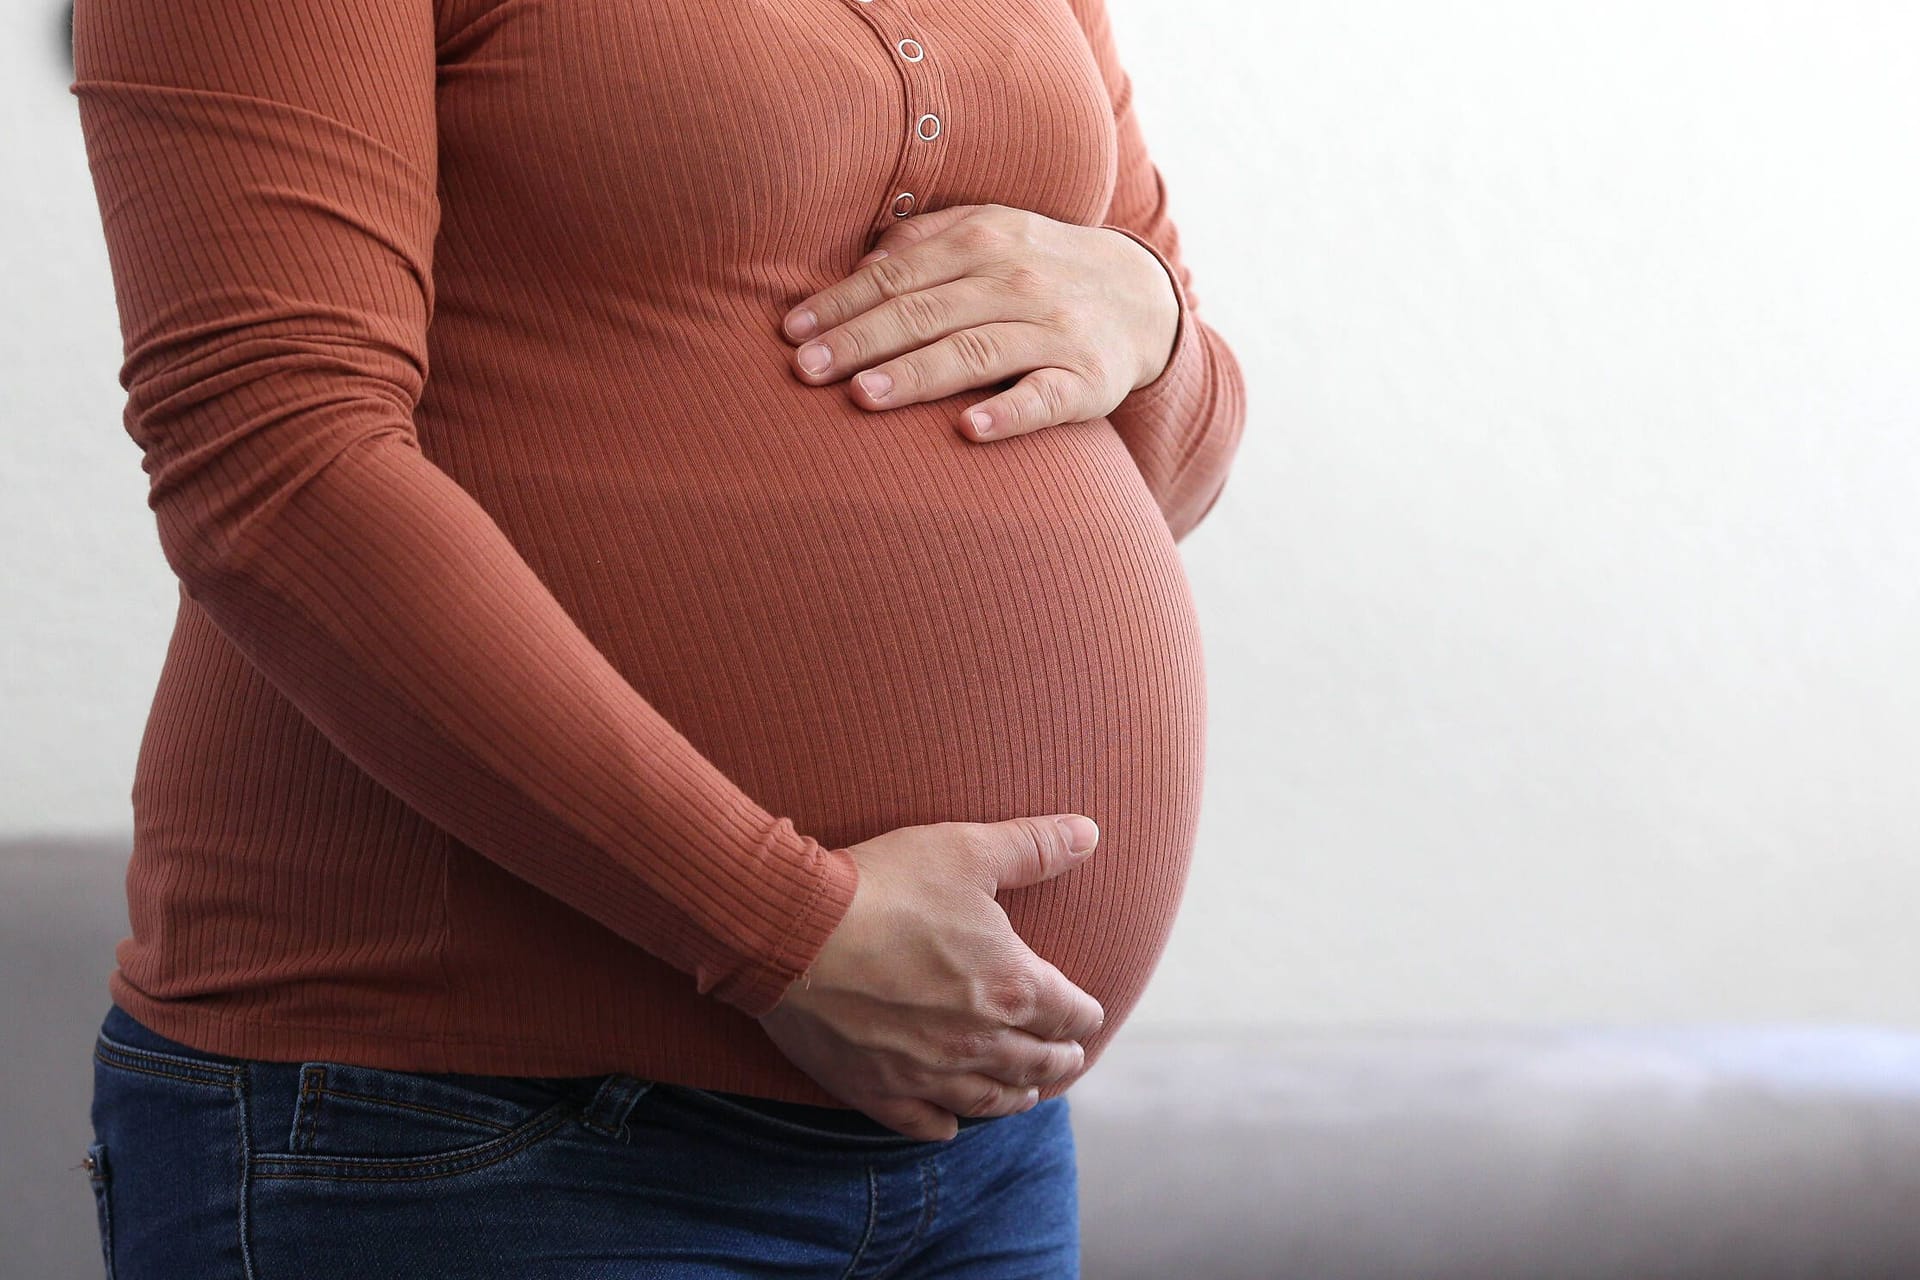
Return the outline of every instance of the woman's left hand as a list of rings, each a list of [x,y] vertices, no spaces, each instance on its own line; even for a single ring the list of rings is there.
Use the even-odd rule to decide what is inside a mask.
[[[964,438],[996,439],[1104,415],[1164,370],[1176,331],[1178,304],[1170,278],[1152,253],[1121,231],[1066,223],[1015,207],[989,204],[954,206],[911,217],[888,229],[849,276],[797,303],[783,319],[783,334],[797,344],[792,368],[803,380],[820,386],[849,377],[855,402],[873,410],[900,407],[1017,379],[1013,384],[963,409],[954,425]],[[813,356],[825,352],[828,362],[810,369]],[[991,420],[982,428],[972,419],[983,412]]]

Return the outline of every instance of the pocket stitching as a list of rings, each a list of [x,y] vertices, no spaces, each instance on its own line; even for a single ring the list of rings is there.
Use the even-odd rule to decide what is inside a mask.
[[[239,1073],[239,1068],[205,1063],[126,1045],[100,1032],[96,1038],[94,1057],[105,1065],[117,1069],[165,1077],[214,1088],[232,1089]]]
[[[283,1180],[403,1181],[446,1177],[479,1169],[508,1158],[561,1128],[575,1109],[571,1102],[556,1103],[503,1135],[453,1152],[430,1156],[375,1156],[255,1154],[251,1174],[257,1178]]]
[[[398,1108],[436,1115],[483,1126],[502,1133],[510,1132],[518,1126],[479,1116],[442,1107],[339,1089],[326,1088],[323,1081],[314,1088],[316,1114],[319,1098],[323,1095],[365,1102],[382,1107]]]
[[[436,1078],[437,1073],[418,1073],[322,1060],[302,1063],[287,1142],[288,1153],[297,1156],[323,1154],[314,1152],[321,1139],[319,1121],[327,1097],[350,1100],[377,1112],[400,1113],[396,1118],[404,1120],[408,1114],[440,1117],[460,1124],[478,1127],[498,1136],[508,1136],[543,1115],[542,1103],[508,1097]],[[341,1158],[386,1159],[433,1159],[458,1157],[491,1138],[472,1137],[468,1144],[443,1151],[403,1156],[370,1156]],[[424,1092],[434,1101],[421,1101],[384,1090],[383,1083],[391,1076],[393,1089],[402,1092]],[[497,1108],[494,1115],[480,1114],[483,1105]],[[348,1087],[357,1081],[364,1082],[365,1088]],[[471,1105],[460,1105],[471,1094]],[[549,1094],[545,1106],[554,1104]]]

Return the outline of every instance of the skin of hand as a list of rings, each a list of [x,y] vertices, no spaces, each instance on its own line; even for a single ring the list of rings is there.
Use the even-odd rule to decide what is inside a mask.
[[[1084,815],[1060,814],[985,823],[945,822],[898,828],[849,848],[860,872],[854,899],[808,971],[759,1022],[783,1054],[834,1096],[897,1132],[925,1141],[953,1139],[958,1130],[957,1115],[1013,1115],[1037,1104],[1037,1087],[1075,1078],[1085,1063],[1081,1040],[1104,1025],[1102,1005],[1021,941],[994,895],[998,888],[1036,884],[1082,865],[1098,840],[1098,828]]]
[[[800,345],[791,353],[792,369],[802,380],[819,386],[847,378],[854,403],[876,411],[1018,380],[961,411],[954,427],[965,439],[994,440],[1106,414],[1165,369],[1177,331],[1178,299],[1165,269],[1145,247],[1119,231],[1067,223],[1009,205],[953,205],[902,220],[883,234],[850,275],[794,305],[781,320],[782,336]]]

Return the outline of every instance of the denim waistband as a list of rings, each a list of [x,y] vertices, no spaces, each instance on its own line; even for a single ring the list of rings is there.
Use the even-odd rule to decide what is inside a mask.
[[[117,1003],[111,1003],[99,1029],[108,1036],[129,1046],[227,1065],[237,1064],[248,1060],[193,1047],[164,1036],[136,1019]]]
[[[854,1108],[838,1108],[677,1084],[655,1085],[682,1093],[704,1094],[771,1117],[815,1129],[862,1136],[904,1136]],[[116,1003],[110,1003],[100,1028],[113,1039],[132,1046],[225,1064],[249,1061],[199,1049],[161,1035],[141,1022]],[[572,1077],[516,1077],[545,1080],[586,1105],[595,1097],[609,1073]],[[965,1128],[997,1118],[992,1116],[957,1116],[958,1126]]]

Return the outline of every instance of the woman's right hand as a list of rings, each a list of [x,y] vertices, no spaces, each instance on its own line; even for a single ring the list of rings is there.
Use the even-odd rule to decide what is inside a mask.
[[[944,822],[899,828],[847,848],[861,868],[855,898],[809,970],[759,1022],[783,1053],[829,1093],[897,1132],[923,1140],[949,1140],[958,1132],[957,1116],[1011,1115],[1035,1105],[1038,1087],[1073,1077],[1084,1063],[1081,1041],[1105,1021],[1101,1005],[1025,944],[994,897],[997,888],[1036,884],[1080,865],[1098,840],[1098,828],[1081,814],[1018,818],[994,823]],[[1069,824],[1084,829],[1086,850],[1073,849]]]

